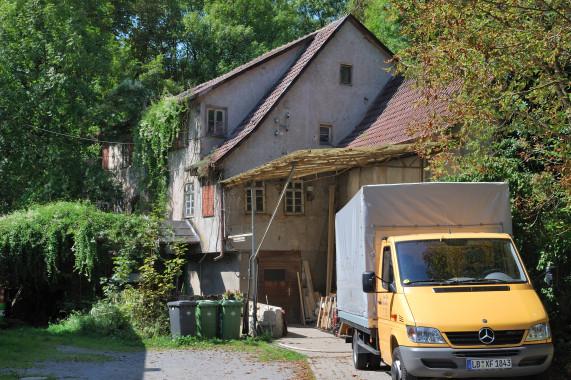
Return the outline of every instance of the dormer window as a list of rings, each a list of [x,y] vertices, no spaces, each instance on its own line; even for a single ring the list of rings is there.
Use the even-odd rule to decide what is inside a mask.
[[[342,64],[340,66],[340,84],[349,85],[353,84],[352,83],[352,65]]]
[[[219,135],[223,136],[226,132],[226,110],[221,108],[207,108],[207,122],[206,120],[207,128],[207,134],[212,135]]]

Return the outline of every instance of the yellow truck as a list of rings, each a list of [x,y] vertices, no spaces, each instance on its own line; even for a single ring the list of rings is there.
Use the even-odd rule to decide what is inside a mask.
[[[417,183],[409,184],[364,186],[336,215],[336,260],[338,317],[349,327],[346,341],[353,345],[353,362],[356,369],[378,369],[381,361],[391,366],[392,378],[407,380],[423,377],[465,378],[474,377],[513,377],[548,378],[548,370],[554,353],[547,313],[535,291],[511,237],[512,228],[508,185],[504,183]]]

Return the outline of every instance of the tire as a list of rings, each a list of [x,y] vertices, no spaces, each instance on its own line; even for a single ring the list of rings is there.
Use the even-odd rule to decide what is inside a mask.
[[[400,350],[397,346],[393,352],[393,359],[391,367],[391,374],[393,380],[417,380],[417,377],[409,374],[401,357]]]
[[[368,354],[368,367],[366,367],[370,370],[376,370],[380,368],[381,361],[381,357],[377,355],[372,354]]]
[[[353,342],[352,346],[353,350],[353,363],[355,368],[359,370],[362,370],[367,368],[368,358],[368,354],[366,353],[359,353],[358,350],[358,342],[359,340],[357,331],[355,329],[353,337]]]

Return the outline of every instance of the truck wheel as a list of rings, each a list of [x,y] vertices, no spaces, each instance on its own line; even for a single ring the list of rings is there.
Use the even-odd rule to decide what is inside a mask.
[[[358,346],[358,340],[359,340],[357,331],[355,331],[353,337],[352,347],[353,349],[353,359],[354,367],[359,370],[364,370],[367,366],[368,358],[368,354],[366,353],[359,353]]]
[[[368,354],[368,369],[371,370],[375,370],[380,368],[381,358],[380,356],[372,354]]]
[[[402,361],[402,357],[400,353],[400,350],[397,346],[393,352],[393,359],[391,369],[392,380],[417,380],[417,377],[409,374],[406,369],[404,362]]]

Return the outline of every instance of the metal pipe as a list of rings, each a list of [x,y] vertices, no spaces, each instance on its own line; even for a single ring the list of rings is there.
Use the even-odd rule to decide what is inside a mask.
[[[214,261],[216,261],[222,258],[223,258],[224,254],[225,236],[224,238],[225,230],[224,225],[225,221],[224,208],[224,194],[223,185],[220,185],[220,233],[219,237],[220,251],[220,255],[214,258]]]
[[[254,270],[253,281],[253,325],[254,335],[256,334],[257,316],[257,287],[258,274],[256,268],[256,260],[262,245],[269,230],[272,224],[274,218],[277,212],[279,206],[284,196],[288,186],[293,176],[296,166],[297,162],[293,162],[291,170],[287,179],[278,201],[275,207],[265,232],[263,235],[261,240],[255,253],[252,257],[252,262]],[[252,207],[253,209],[253,202]]]

